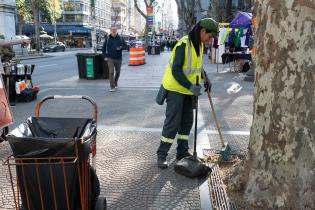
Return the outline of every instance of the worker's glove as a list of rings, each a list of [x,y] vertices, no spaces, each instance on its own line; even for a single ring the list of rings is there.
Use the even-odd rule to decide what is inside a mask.
[[[209,79],[205,71],[203,71],[203,75],[202,75],[204,80],[204,84],[205,92],[209,92],[207,91],[211,92],[212,84]]]
[[[211,92],[212,84],[210,81],[211,80],[206,79],[205,78],[204,83],[205,92],[209,92],[207,91]]]
[[[189,90],[196,96],[200,96],[201,94],[201,86],[199,85],[192,85]]]

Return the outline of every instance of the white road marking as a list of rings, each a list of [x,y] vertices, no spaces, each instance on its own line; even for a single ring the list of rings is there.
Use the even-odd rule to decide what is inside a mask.
[[[141,127],[123,126],[114,126],[98,125],[98,128],[103,130],[114,131],[127,131],[144,132],[162,133],[162,128],[149,128]],[[226,131],[225,130],[220,132],[225,135],[232,135],[247,136],[251,135],[249,131],[232,131],[234,130]],[[218,131],[216,130],[212,130],[204,129],[200,132],[198,131],[199,134],[209,134],[218,135]],[[193,128],[192,131],[193,133]]]
[[[56,66],[58,64],[51,64],[47,65],[43,65],[36,67],[39,68],[48,67],[52,66]]]

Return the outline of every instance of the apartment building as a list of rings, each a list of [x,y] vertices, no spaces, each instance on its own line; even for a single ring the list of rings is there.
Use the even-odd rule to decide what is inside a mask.
[[[92,28],[91,0],[60,0],[62,11],[62,15],[57,21],[56,25],[56,29],[58,40],[63,42],[71,47],[91,47],[91,26]],[[109,32],[111,21],[111,12],[112,0],[94,0],[95,8],[95,22],[97,37],[102,37],[107,32]],[[49,23],[45,21],[45,17],[40,18],[41,25],[48,34],[53,36],[55,31],[55,27]],[[34,34],[34,24],[31,23],[24,26],[23,31],[24,34],[30,35]]]
[[[112,0],[111,20],[111,24],[112,26],[116,26],[118,30],[121,34],[125,34],[127,30],[128,20],[127,21],[128,15],[128,4],[127,0]]]

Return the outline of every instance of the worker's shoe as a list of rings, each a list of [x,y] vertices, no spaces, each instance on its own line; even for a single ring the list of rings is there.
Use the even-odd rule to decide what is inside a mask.
[[[186,152],[185,153],[176,155],[176,159],[179,160],[183,159],[184,158],[190,156],[194,156],[188,151]]]
[[[192,155],[189,151],[188,140],[178,139],[177,140],[177,153],[176,158],[177,160],[181,160],[181,159],[189,156],[193,156]]]
[[[158,157],[157,164],[158,164],[158,168],[164,169],[168,168],[168,164],[166,160],[166,158]]]

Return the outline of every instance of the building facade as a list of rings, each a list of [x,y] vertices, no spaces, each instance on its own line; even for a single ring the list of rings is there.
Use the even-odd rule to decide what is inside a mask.
[[[56,25],[56,29],[58,40],[64,42],[67,46],[74,47],[91,47],[91,29],[92,27],[91,0],[60,0],[62,11],[61,17],[57,20]],[[104,35],[109,32],[111,20],[111,12],[112,0],[94,0],[95,4],[95,20],[96,32],[97,40],[101,40]],[[55,31],[55,26],[45,21],[47,19],[41,15],[40,21],[42,26],[44,30],[48,34],[53,36]],[[23,33],[29,35],[34,34],[34,24],[29,24],[24,26]]]
[[[0,0],[0,34],[5,36],[5,39],[15,39],[16,34],[15,25],[15,0]]]
[[[126,34],[126,33],[128,29],[127,27],[129,20],[127,20],[128,16],[128,4],[127,0],[112,0],[111,20],[111,25],[117,27],[118,31],[122,34]]]

